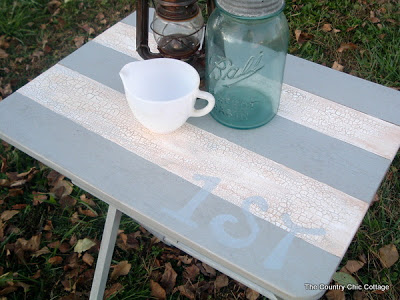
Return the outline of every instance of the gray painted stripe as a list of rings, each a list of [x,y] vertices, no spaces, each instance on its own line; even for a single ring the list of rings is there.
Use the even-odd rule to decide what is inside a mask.
[[[136,13],[134,12],[122,20],[120,21],[123,23],[136,27]],[[150,25],[153,18],[154,12],[154,10],[153,9],[149,9],[149,28],[150,30]]]
[[[261,232],[253,244],[241,249],[231,249],[219,243],[210,232],[209,224],[212,218],[220,214],[230,214],[238,218],[240,226],[227,223],[223,229],[237,237],[248,237],[249,231],[246,220],[240,208],[212,194],[195,211],[191,219],[199,225],[195,229],[185,225],[161,211],[162,206],[172,210],[179,210],[199,191],[198,187],[136,155],[40,105],[19,93],[15,93],[0,103],[0,137],[32,156],[72,179],[76,184],[142,223],[154,229],[199,254],[207,257],[223,269],[228,269],[241,278],[245,278],[265,289],[270,290],[285,298],[294,299],[315,298],[321,291],[306,291],[303,283],[328,283],[341,259],[309,244],[298,238],[294,238],[281,270],[267,270],[261,263],[280,241],[286,236],[287,232],[259,218],[254,218]]]
[[[91,41],[87,43],[59,62],[61,64],[72,69],[73,66],[78,66],[79,70],[79,73],[93,79],[123,93],[124,89],[121,81],[118,75],[119,72],[124,65],[136,60],[128,55],[117,55],[118,52],[112,49]]]
[[[400,127],[377,118],[305,91],[287,84],[283,84],[282,89],[281,102],[277,115],[353,145],[388,159],[392,161],[400,146]],[[136,51],[136,27],[119,22],[105,32],[94,39],[95,42],[137,59],[142,60]],[[157,46],[154,38],[150,34],[149,39],[149,46],[153,51],[157,51]],[[255,74],[254,80],[262,80],[261,78],[257,79]]]
[[[275,161],[301,173],[333,187],[370,204],[376,191],[379,187],[382,178],[379,174],[384,174],[390,165],[390,161],[379,156],[313,130],[281,117],[277,116],[267,125],[256,129],[243,131],[230,129],[214,121],[210,116],[188,119],[190,123],[210,132]],[[123,87],[118,72],[127,61],[132,61],[133,59],[121,53],[93,42],[90,42],[59,63],[63,65],[93,79],[124,94]],[[100,63],[93,53],[100,57],[106,57],[113,62],[110,66]],[[266,136],[265,140],[260,141],[259,136]]]
[[[57,64],[17,91],[42,105],[119,145],[200,187],[203,186],[195,174],[217,177],[219,181],[212,193],[240,207],[248,202],[247,198],[256,196],[268,199],[269,206],[268,210],[260,208],[252,210],[254,214],[290,232],[291,225],[283,219],[283,214],[290,216],[292,222],[306,228],[324,228],[325,235],[301,234],[296,235],[308,242],[340,257],[344,254],[359,226],[360,221],[368,208],[368,204],[351,196],[275,162],[227,140],[190,124],[186,124],[171,135],[157,135],[144,128],[132,115],[124,94],[118,92],[100,83],[66,67]]]
[[[394,124],[400,125],[400,93],[396,90],[379,85],[372,82],[355,77],[291,55],[288,55],[286,64],[284,80],[285,83],[311,93],[352,108]],[[126,24],[136,27],[136,14],[134,13],[120,21]],[[149,16],[152,19],[154,11],[151,8]]]
[[[293,56],[288,54],[285,71],[284,82],[288,84],[346,106],[400,126],[400,93],[396,90],[379,85],[372,82],[349,75]]]

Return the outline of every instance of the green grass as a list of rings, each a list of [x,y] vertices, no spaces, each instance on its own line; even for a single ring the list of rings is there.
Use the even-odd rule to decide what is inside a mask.
[[[82,262],[82,257],[78,258],[79,270],[75,277],[72,270],[65,266],[67,261],[72,258],[73,248],[63,254],[56,247],[48,253],[35,258],[27,254],[25,262],[19,262],[12,247],[21,238],[28,240],[33,236],[41,234],[40,248],[57,241],[68,243],[71,239],[89,238],[96,241],[100,241],[108,205],[94,198],[96,206],[92,208],[79,199],[84,191],[74,186],[71,195],[78,203],[72,208],[62,208],[58,199],[51,195],[47,176],[52,170],[14,148],[0,144],[0,155],[6,159],[8,166],[7,172],[23,173],[34,166],[38,171],[30,181],[21,187],[22,195],[9,196],[10,188],[0,187],[0,211],[11,210],[15,204],[27,204],[4,226],[4,238],[0,240],[0,291],[12,282],[18,289],[5,295],[9,299],[55,299],[72,294],[61,284],[69,275],[76,284],[76,296],[86,299],[90,288],[92,267]],[[289,22],[291,35],[289,53],[331,67],[335,61],[344,66],[344,71],[368,80],[394,88],[400,89],[400,15],[397,1],[381,0],[367,1],[288,0],[285,12]],[[131,0],[112,0],[60,1],[60,10],[54,15],[56,7],[48,7],[49,0],[0,0],[0,38],[10,46],[0,45],[10,56],[0,59],[0,97],[5,98],[10,92],[5,90],[7,85],[14,91],[76,49],[74,38],[81,35],[88,41],[131,12],[133,8]],[[389,268],[383,268],[379,260],[379,249],[388,244],[393,244],[400,249],[400,155],[398,154],[378,192],[379,201],[373,204],[367,213],[338,270],[349,260],[359,260],[361,255],[365,255],[367,263],[353,275],[361,283],[392,284],[391,289],[383,295],[365,291],[365,299],[400,299],[400,261]],[[125,251],[116,245],[112,265],[124,260],[132,264],[129,274],[109,283],[107,288],[118,282],[125,288],[109,299],[150,299],[150,279],[157,280],[164,271],[164,264],[169,261],[178,273],[177,286],[184,283],[183,266],[178,263],[176,256],[185,254],[156,241],[148,234],[141,231],[137,238],[138,248]],[[232,280],[228,286],[215,293],[203,293],[200,299],[245,299],[245,288]],[[120,228],[126,233],[135,233],[141,228],[129,218],[123,216]],[[295,29],[311,34],[313,38],[302,44],[296,42]],[[46,193],[48,200],[38,205],[33,205],[34,192]],[[355,43],[358,48],[338,53],[341,43]],[[78,212],[82,210],[93,209],[99,217],[90,217]],[[62,257],[64,263],[57,265],[50,264],[49,259],[56,256]],[[320,29],[328,23],[341,32],[325,32]],[[167,299],[185,299],[178,292],[167,295]],[[207,283],[214,279],[200,274],[196,280]],[[96,32],[90,35],[81,27],[86,24],[93,28]],[[44,230],[49,219],[53,226],[52,234]],[[70,219],[77,212],[80,222],[73,224]],[[379,22],[374,23],[370,20],[372,10]],[[95,247],[89,251],[95,259],[98,253]],[[21,282],[30,286],[27,291],[17,284]],[[355,292],[346,292],[346,298],[353,299]],[[105,23],[96,17],[100,12],[104,15]],[[9,177],[4,173],[0,173],[0,180]],[[32,277],[40,269],[40,278]]]

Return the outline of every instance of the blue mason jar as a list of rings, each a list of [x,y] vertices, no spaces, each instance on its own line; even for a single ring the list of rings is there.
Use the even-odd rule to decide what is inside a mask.
[[[205,78],[208,91],[215,96],[216,104],[211,114],[217,121],[232,128],[247,129],[259,127],[269,122],[276,115],[279,105],[289,36],[288,23],[283,13],[284,5],[284,0],[216,0],[217,7],[209,18],[206,30],[206,71]]]

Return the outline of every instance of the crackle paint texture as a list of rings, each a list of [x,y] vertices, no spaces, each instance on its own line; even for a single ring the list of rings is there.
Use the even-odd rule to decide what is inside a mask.
[[[353,145],[388,159],[392,161],[400,145],[400,128],[397,126],[366,114],[291,86],[283,83],[280,106],[277,114],[285,118],[337,139]],[[137,59],[142,60],[136,51],[136,28],[124,23],[118,23],[94,39],[95,42]],[[156,43],[153,36],[149,34],[149,47],[154,52],[158,52]]]
[[[124,95],[61,65],[56,65],[19,90],[21,94],[27,96],[46,107],[70,119],[96,133],[198,186],[202,186],[200,182],[193,178],[194,173],[220,178],[221,182],[215,187],[212,193],[240,207],[246,198],[257,196],[267,199],[269,208],[266,212],[258,206],[249,209],[251,213],[283,229],[291,231],[281,216],[287,214],[296,225],[307,228],[324,228],[326,235],[314,235],[299,231],[296,236],[337,256],[342,256],[356,231],[363,216],[368,208],[368,204],[331,187],[266,158],[249,150],[187,123],[175,132],[167,135],[154,134],[145,128],[133,117]]]
[[[242,208],[253,231],[249,238],[235,240],[223,230],[224,222],[236,220],[232,215],[216,215],[209,224],[211,232],[218,237],[219,241],[232,248],[249,247],[259,233],[252,218],[259,217],[286,231],[286,235],[265,258],[263,265],[269,269],[281,269],[287,251],[295,236],[338,257],[343,256],[368,207],[367,203],[234,143],[187,123],[175,132],[165,135],[152,133],[135,120],[123,94],[64,66],[57,64],[22,88],[17,91],[47,108],[61,115],[199,187],[200,191],[177,212],[167,207],[162,208],[164,212],[176,221],[195,228],[196,224],[189,218],[210,193]],[[399,146],[400,136],[400,127],[297,88],[284,84],[278,115],[294,122],[387,159],[393,159]],[[119,22],[92,41],[137,59],[141,59],[135,50],[136,31],[135,27]],[[156,53],[156,45],[153,37],[149,36],[150,48]]]

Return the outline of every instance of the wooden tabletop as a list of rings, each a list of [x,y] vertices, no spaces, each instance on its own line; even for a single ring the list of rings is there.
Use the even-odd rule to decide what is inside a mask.
[[[305,289],[306,284],[328,283],[346,251],[400,145],[400,97],[397,91],[288,55],[280,107],[277,116],[265,126],[250,130],[235,130],[219,124],[209,116],[191,119],[181,128],[172,134],[160,135],[148,131],[135,120],[128,106],[118,72],[126,63],[141,59],[135,50],[135,15],[132,14],[67,57],[0,103],[0,137],[6,141],[72,179],[74,183],[143,224],[165,236],[166,240],[232,277],[267,295],[271,292],[281,297],[291,299],[315,299],[325,291]]]

